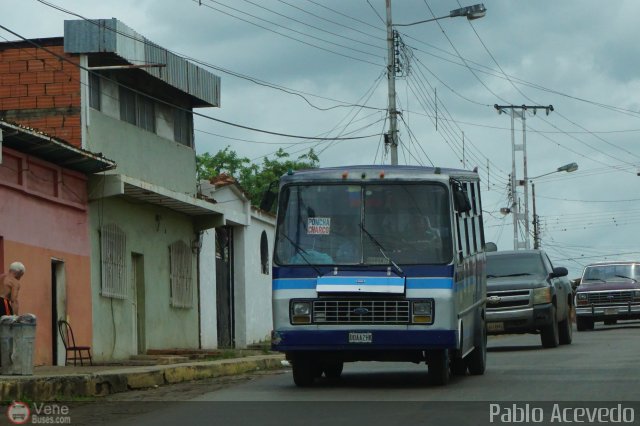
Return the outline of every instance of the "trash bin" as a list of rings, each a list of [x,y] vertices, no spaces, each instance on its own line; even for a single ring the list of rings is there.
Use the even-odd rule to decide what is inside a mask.
[[[31,314],[26,314],[18,316],[4,316],[0,317],[0,374],[5,375],[33,375],[33,356],[35,339],[36,319],[35,315]]]

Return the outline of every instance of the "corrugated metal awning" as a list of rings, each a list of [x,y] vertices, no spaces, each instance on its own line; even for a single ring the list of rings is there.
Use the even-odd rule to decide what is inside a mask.
[[[26,127],[0,120],[0,128],[2,145],[68,169],[87,174],[91,174],[116,168],[116,163],[102,156],[66,143]]]
[[[192,217],[198,229],[207,229],[223,225],[225,208],[214,203],[202,200],[190,195],[169,190],[165,188],[124,175],[118,174],[108,174],[94,177],[90,192],[92,200],[116,196],[125,196],[146,203],[167,208],[186,215]]]

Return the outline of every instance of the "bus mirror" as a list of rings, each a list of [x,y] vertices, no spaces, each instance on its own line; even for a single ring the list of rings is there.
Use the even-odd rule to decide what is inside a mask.
[[[486,242],[485,245],[485,252],[493,252],[497,251],[497,246],[495,243],[491,242]]]
[[[454,191],[454,199],[456,210],[461,213],[465,213],[471,211],[471,204],[468,198],[466,193],[462,189],[456,188]]]
[[[277,194],[273,192],[273,186],[278,184],[278,180],[273,180],[269,185],[267,189],[263,194],[260,204],[260,209],[266,211],[271,211],[273,205],[277,198]]]
[[[271,191],[267,190],[263,195],[260,204],[260,209],[264,210],[265,211],[271,211],[271,210],[276,199],[276,194]]]

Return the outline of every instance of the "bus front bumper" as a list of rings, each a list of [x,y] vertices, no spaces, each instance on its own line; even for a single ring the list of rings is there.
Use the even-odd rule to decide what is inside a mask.
[[[320,351],[399,350],[456,349],[459,339],[457,330],[359,330],[277,330],[272,332],[272,349],[279,352],[292,351],[305,351],[316,350]]]

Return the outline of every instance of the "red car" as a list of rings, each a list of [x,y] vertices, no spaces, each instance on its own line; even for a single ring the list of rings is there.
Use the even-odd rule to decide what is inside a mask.
[[[586,267],[576,292],[575,300],[577,329],[581,331],[593,329],[595,321],[602,321],[607,325],[615,324],[617,320],[640,319],[640,261],[612,261],[591,264]]]

